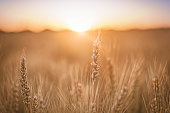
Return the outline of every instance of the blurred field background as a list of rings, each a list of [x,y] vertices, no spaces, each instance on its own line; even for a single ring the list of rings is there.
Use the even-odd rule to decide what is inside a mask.
[[[79,33],[68,31],[57,32],[47,31],[36,33],[27,31],[19,33],[6,33],[0,32],[0,48],[1,52],[0,55],[0,59],[2,67],[6,67],[4,65],[16,63],[17,59],[19,59],[21,54],[22,50],[25,49],[30,64],[32,64],[31,68],[41,68],[38,66],[46,66],[45,71],[50,66],[55,65],[58,61],[65,60],[69,62],[78,61],[90,60],[92,52],[92,46],[93,42],[97,35],[97,32],[93,31],[85,33]],[[102,31],[102,49],[103,55],[108,56],[106,55],[113,54],[114,49],[118,50],[119,54],[125,55],[126,54],[141,54],[146,57],[151,57],[156,56],[162,58],[166,57],[169,61],[169,55],[170,47],[169,43],[170,41],[169,36],[170,38],[170,29],[159,29],[155,30],[142,30],[120,31],[116,31],[108,30]]]
[[[89,59],[92,52],[92,46],[93,42],[97,35],[97,32],[91,31],[84,33],[79,33],[68,31],[55,32],[46,30],[48,31],[37,33],[27,31],[18,33],[6,33],[0,32],[0,36],[1,64],[5,63],[11,59],[13,63],[19,55],[19,57],[23,49],[25,49],[28,56],[28,59],[32,60],[33,64],[37,63],[33,61],[41,61],[52,60],[52,62],[57,62],[58,60],[65,59],[69,61],[76,61],[80,60]],[[169,58],[169,52],[170,48],[169,44],[170,40],[169,38],[170,34],[170,29],[158,29],[154,30],[138,30],[122,31],[102,30],[102,46],[104,55],[110,54],[114,48],[119,49],[119,54],[142,54],[147,57],[152,56],[165,57]]]
[[[17,33],[8,33],[0,32],[0,72],[1,98],[3,97],[2,94],[8,95],[7,90],[5,94],[5,89],[1,87],[7,87],[3,84],[8,83],[13,83],[9,80],[15,81],[14,77],[19,77],[20,61],[24,50],[26,58],[27,66],[27,74],[28,78],[41,77],[43,76],[45,81],[48,81],[47,84],[54,84],[59,87],[63,90],[65,89],[63,83],[68,84],[67,80],[69,75],[75,76],[79,75],[84,76],[91,71],[84,67],[89,67],[92,59],[93,47],[93,43],[97,36],[97,31],[91,31],[80,33],[69,31],[65,31],[55,32],[47,30],[39,33],[35,33],[28,31],[21,32]],[[169,75],[166,76],[169,77],[170,73],[170,29],[153,29],[149,30],[132,30],[124,31],[102,30],[101,33],[102,38],[100,54],[100,60],[101,70],[102,76],[108,77],[107,70],[107,60],[109,57],[116,67],[113,68],[119,68],[123,73],[123,65],[126,65],[126,68],[131,67],[133,63],[137,60],[142,59],[141,73],[137,79],[136,91],[134,94],[134,100],[126,112],[133,113],[145,113],[146,111],[144,103],[142,97],[143,93],[146,98],[148,97],[145,95],[147,91],[145,80],[146,76],[152,76],[147,72],[147,68],[153,65],[155,60],[159,67],[161,63],[163,68],[165,62],[166,65],[166,71]],[[56,92],[53,90],[57,90],[57,87],[53,87],[52,90],[48,87],[50,85],[44,85],[42,89],[45,95],[48,90],[52,92]],[[66,113],[66,111],[60,111],[54,110],[49,113],[53,113],[55,112]],[[11,106],[8,102],[6,97],[6,104],[4,103],[3,105]],[[160,71],[156,66],[153,66],[155,70]],[[70,111],[71,112],[77,113],[80,111]],[[50,105],[52,110],[55,108]],[[72,77],[77,78],[79,82],[79,77]],[[108,83],[106,78],[106,81],[103,83]],[[169,88],[165,91],[169,92]],[[11,112],[8,110],[5,112]],[[82,70],[86,69],[85,72]],[[36,82],[31,85],[38,83]],[[117,75],[121,75],[120,73]]]

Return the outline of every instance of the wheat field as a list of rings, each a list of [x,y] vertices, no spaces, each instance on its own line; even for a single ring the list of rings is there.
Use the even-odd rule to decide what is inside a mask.
[[[91,32],[87,35],[78,35],[69,31],[55,33],[50,31],[45,31],[41,33],[22,32],[20,33],[0,33],[0,104],[0,113],[170,113],[170,67],[169,58],[170,56],[168,52],[170,49],[169,42],[170,30],[130,31],[126,31],[122,32],[116,31]],[[161,43],[159,39],[163,40]]]

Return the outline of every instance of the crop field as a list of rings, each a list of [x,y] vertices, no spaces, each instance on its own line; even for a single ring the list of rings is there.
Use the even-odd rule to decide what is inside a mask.
[[[148,30],[137,30],[117,31],[111,30],[91,31],[80,33],[69,31],[61,31],[56,32],[48,30],[37,33],[27,31],[15,33],[10,33],[0,32],[0,113],[170,113],[170,29],[152,29]]]

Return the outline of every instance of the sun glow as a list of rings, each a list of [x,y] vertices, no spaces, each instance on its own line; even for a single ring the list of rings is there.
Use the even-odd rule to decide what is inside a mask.
[[[92,25],[92,21],[86,18],[80,17],[80,16],[76,18],[72,18],[74,17],[68,19],[66,22],[69,29],[76,32],[84,32],[90,29],[91,29]]]
[[[70,23],[69,26],[70,29],[77,32],[84,32],[90,29],[92,27],[88,24],[82,23]]]

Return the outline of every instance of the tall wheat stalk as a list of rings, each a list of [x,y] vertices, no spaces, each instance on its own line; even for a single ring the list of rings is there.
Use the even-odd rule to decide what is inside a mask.
[[[97,83],[100,81],[97,81],[98,77],[100,76],[99,71],[100,66],[99,65],[99,61],[100,51],[99,53],[100,49],[101,38],[100,34],[101,36],[101,32],[99,32],[97,37],[95,41],[94,42],[93,47],[93,51],[91,65],[92,67],[91,78],[90,82],[91,80],[90,84],[91,82],[90,87],[90,96],[92,96],[91,100],[92,99],[90,103],[91,103],[91,111],[92,113],[96,113],[96,108],[97,110],[96,106],[96,102],[98,93],[98,85]],[[95,90],[95,86],[96,84],[96,89]]]
[[[25,111],[29,113],[30,111],[30,109],[31,105],[30,107],[31,95],[30,88],[27,80],[27,76],[26,61],[26,57],[24,56],[22,56],[20,66],[20,80],[21,92],[23,100]]]

